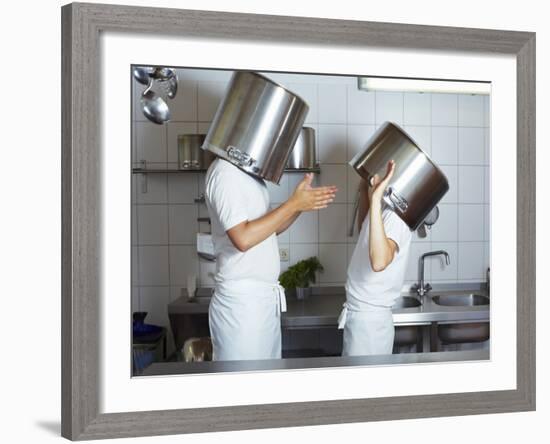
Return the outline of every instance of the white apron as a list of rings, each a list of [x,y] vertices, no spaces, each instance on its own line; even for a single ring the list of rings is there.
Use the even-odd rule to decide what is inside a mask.
[[[391,307],[386,307],[378,306],[366,303],[351,305],[348,301],[343,304],[343,308],[338,320],[338,329],[344,329],[343,336],[343,347],[342,356],[360,356],[369,355],[392,354],[395,332]]]
[[[280,313],[286,311],[286,301],[283,287],[278,284],[272,285],[248,281],[244,281],[240,283],[233,282],[217,286],[215,290],[209,306],[209,324],[213,350],[213,361],[261,359],[280,359],[282,354]]]

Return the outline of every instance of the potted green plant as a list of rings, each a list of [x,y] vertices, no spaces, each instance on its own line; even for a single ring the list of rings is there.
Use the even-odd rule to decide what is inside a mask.
[[[284,272],[280,275],[279,280],[280,284],[287,290],[295,291],[297,299],[304,299],[311,294],[311,290],[310,283],[315,282],[316,274],[317,271],[323,272],[323,267],[319,261],[315,256],[302,260],[291,266]]]

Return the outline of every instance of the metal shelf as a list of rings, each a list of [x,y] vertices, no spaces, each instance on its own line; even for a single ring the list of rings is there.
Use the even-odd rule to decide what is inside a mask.
[[[206,169],[152,169],[136,168],[132,168],[132,174],[144,174],[167,173],[202,173],[206,172]]]
[[[132,168],[132,174],[153,174],[176,173],[203,173],[207,171],[206,169],[156,169]],[[284,170],[285,173],[306,173],[310,172],[318,174],[320,173],[320,166],[315,168],[287,169]]]

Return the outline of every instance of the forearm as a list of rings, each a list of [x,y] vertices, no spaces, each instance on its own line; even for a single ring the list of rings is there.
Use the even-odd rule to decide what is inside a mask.
[[[285,222],[278,228],[276,233],[278,235],[282,233],[287,230],[294,221],[298,218],[301,213],[302,212],[296,212],[289,220]]]
[[[374,203],[371,207],[369,223],[369,257],[371,262],[371,266],[374,271],[381,271],[386,268],[393,259],[394,251],[390,242],[385,233],[380,203]]]
[[[297,187],[293,194],[285,203],[261,217],[255,220],[242,222],[226,231],[231,241],[236,248],[243,252],[255,246],[273,234],[282,232],[296,219],[301,211],[311,211],[326,208],[329,203],[333,201],[334,195],[337,190],[335,186],[327,186],[312,188],[311,183],[313,177],[312,173],[307,173]]]
[[[244,222],[228,230],[228,235],[235,246],[241,251],[246,251],[266,239],[274,233],[278,233],[281,227],[291,223],[299,214],[293,201],[289,200],[261,217],[251,221]]]

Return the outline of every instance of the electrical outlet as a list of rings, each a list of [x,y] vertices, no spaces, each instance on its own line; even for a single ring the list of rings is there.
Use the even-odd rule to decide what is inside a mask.
[[[279,248],[280,261],[284,262],[288,262],[289,260],[289,249],[287,248]]]

